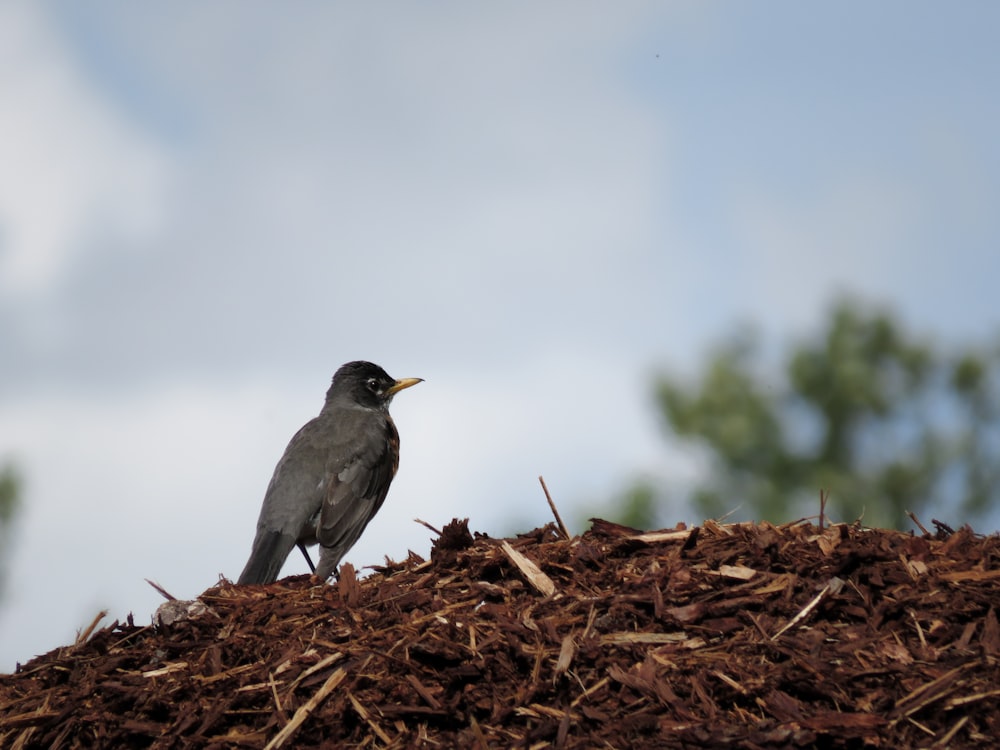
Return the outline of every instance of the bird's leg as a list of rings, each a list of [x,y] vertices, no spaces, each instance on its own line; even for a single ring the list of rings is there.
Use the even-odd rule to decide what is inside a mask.
[[[320,579],[315,573],[315,569],[309,579],[313,585],[317,585],[324,584],[328,582],[328,580]],[[340,580],[340,572],[338,567],[331,575],[335,579],[338,584]]]
[[[311,573],[315,573],[315,567],[304,543],[298,541],[297,545],[304,557],[310,569]]]

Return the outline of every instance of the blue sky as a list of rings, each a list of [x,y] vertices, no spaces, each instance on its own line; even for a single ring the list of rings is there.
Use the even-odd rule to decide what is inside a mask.
[[[155,579],[179,597],[192,597],[244,564],[263,491],[289,436],[318,411],[330,375],[344,360],[371,358],[394,375],[427,379],[393,403],[403,442],[401,470],[386,505],[348,559],[360,566],[430,548],[416,516],[436,525],[467,515],[475,529],[497,534],[549,520],[536,477],[544,473],[565,517],[607,499],[640,472],[681,486],[704,468],[696,454],[666,445],[651,407],[650,380],[657,369],[694,373],[705,350],[736,325],[755,322],[772,341],[810,334],[836,295],[847,291],[893,308],[907,325],[950,345],[991,335],[1000,323],[994,288],[1000,273],[1000,110],[995,4],[869,3],[736,5],[717,3],[284,5],[260,3],[89,4],[4,4],[0,17],[0,455],[17,461],[28,481],[0,619],[0,669],[70,641],[100,607],[144,622],[159,602],[143,578]],[[666,510],[670,520],[698,521],[688,508]]]

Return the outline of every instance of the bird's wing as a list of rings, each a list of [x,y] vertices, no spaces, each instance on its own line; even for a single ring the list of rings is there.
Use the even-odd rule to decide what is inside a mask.
[[[326,557],[327,563],[319,567],[332,569],[356,541],[368,523],[383,504],[398,465],[398,434],[390,420],[371,430],[351,454],[347,461],[331,468],[317,528],[317,538],[323,548],[321,555]]]
[[[302,528],[319,509],[326,491],[324,477],[328,448],[324,443],[321,425],[315,418],[301,428],[290,441],[282,457],[277,464],[265,494],[258,525],[273,530],[298,537]]]
[[[326,489],[323,479],[325,460],[318,421],[314,419],[302,427],[292,438],[277,465],[267,489],[258,521],[257,530],[250,557],[239,579],[239,583],[270,583],[276,579],[288,555],[311,518],[318,512]]]

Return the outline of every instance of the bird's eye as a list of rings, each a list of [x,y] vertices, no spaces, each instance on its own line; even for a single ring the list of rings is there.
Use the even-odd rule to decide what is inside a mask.
[[[374,392],[378,392],[379,388],[378,386],[378,382],[376,378],[369,378],[366,382],[366,386],[370,391]]]

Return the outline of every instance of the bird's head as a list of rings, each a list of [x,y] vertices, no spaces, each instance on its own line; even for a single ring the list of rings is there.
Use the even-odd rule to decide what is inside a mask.
[[[390,376],[379,366],[367,361],[355,361],[342,365],[335,374],[327,394],[327,402],[337,399],[347,399],[359,405],[371,408],[386,408],[395,394],[399,391],[421,382],[422,378],[413,378],[395,379]]]

